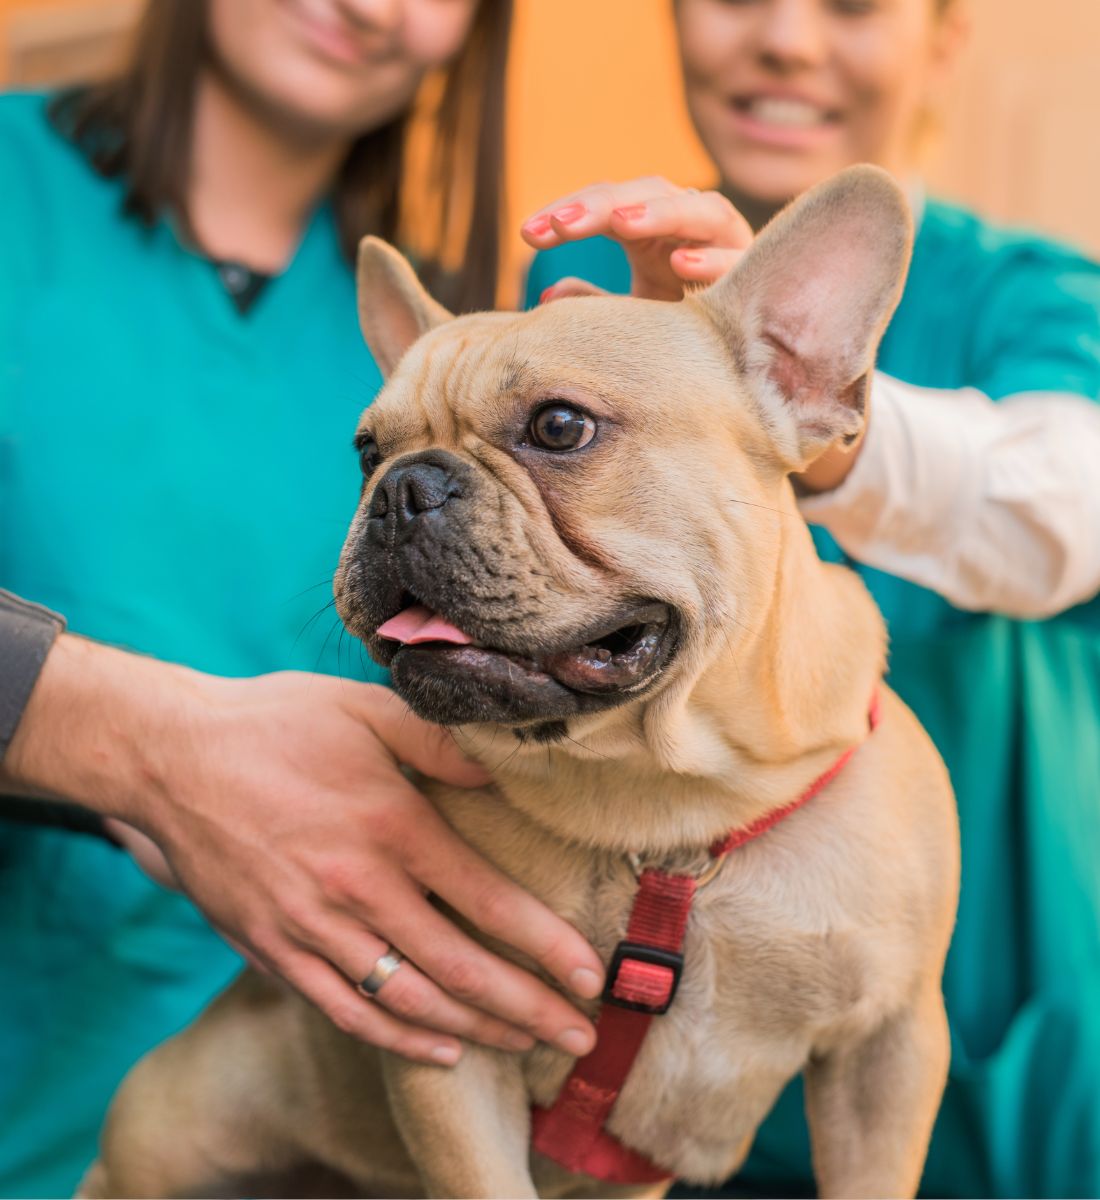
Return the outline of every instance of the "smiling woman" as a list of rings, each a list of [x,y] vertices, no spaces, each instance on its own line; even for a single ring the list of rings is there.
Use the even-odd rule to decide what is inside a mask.
[[[961,5],[950,0],[922,0],[918,3],[845,2],[835,3],[730,4],[719,0],[683,0],[677,11],[687,104],[702,143],[718,168],[731,200],[757,226],[765,212],[853,162],[874,162],[900,176],[912,171],[920,115],[943,87],[954,64],[964,29]],[[931,21],[933,4],[941,13]],[[821,69],[800,69],[814,63]]]
[[[186,0],[158,0],[148,8],[129,71],[118,79],[61,94],[53,106],[53,118],[103,175],[126,179],[126,209],[148,224],[168,210],[211,258],[243,260],[251,270],[274,275],[286,266],[300,238],[302,208],[310,204],[320,180],[333,179],[332,202],[341,244],[349,259],[367,230],[393,241],[412,236],[429,283],[459,310],[490,307],[495,296],[500,240],[504,64],[509,33],[508,0],[413,0],[380,21],[354,25],[328,0],[209,0],[209,8]],[[443,70],[429,174],[439,194],[434,230],[425,224],[422,199],[413,214],[401,186],[414,104],[426,73]],[[269,223],[256,223],[244,201],[257,185],[283,200]],[[446,278],[441,267],[445,248],[463,242],[463,273]],[[277,130],[261,153],[250,131]],[[233,177],[219,168],[229,155],[243,156]]]

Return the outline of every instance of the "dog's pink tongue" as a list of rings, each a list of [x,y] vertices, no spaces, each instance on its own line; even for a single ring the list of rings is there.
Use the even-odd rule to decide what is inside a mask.
[[[439,641],[462,645],[470,644],[472,639],[455,626],[423,605],[416,605],[405,610],[385,622],[377,631],[377,636],[405,644],[416,644]]]

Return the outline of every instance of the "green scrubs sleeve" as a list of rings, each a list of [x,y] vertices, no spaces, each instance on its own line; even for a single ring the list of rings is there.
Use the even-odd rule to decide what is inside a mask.
[[[1030,243],[998,263],[984,289],[984,303],[977,308],[977,322],[972,334],[970,373],[973,385],[994,399],[1031,391],[1068,392],[1100,400],[1100,266],[1052,244]]]

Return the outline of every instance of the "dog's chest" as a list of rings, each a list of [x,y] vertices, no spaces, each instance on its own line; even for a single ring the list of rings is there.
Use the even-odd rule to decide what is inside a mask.
[[[765,855],[748,846],[696,895],[685,938],[683,977],[669,1012],[652,1019],[644,1043],[608,1121],[609,1131],[681,1176],[700,1182],[719,1181],[736,1168],[746,1144],[788,1080],[802,1069],[812,1049],[824,1040],[866,1027],[887,1004],[889,969],[879,958],[877,939],[838,903],[805,903],[807,881],[777,878]],[[627,923],[634,890],[617,879],[596,887],[579,925],[607,960]],[[537,1104],[553,1102],[570,1067],[556,1053],[541,1048],[528,1057],[527,1081]]]

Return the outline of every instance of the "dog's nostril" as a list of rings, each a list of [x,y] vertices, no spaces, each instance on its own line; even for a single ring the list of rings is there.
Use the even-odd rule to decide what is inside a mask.
[[[368,505],[368,516],[373,519],[394,518],[399,528],[409,525],[419,516],[441,509],[453,498],[460,496],[462,492],[452,473],[432,463],[417,462],[405,467],[393,468],[376,488]]]
[[[419,463],[404,471],[396,482],[396,502],[399,518],[408,521],[421,514],[442,508],[451,498],[459,493],[450,474],[436,465]]]
[[[376,488],[369,505],[368,514],[369,518],[383,518],[388,515],[390,508],[388,487],[382,486]]]

